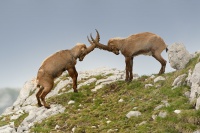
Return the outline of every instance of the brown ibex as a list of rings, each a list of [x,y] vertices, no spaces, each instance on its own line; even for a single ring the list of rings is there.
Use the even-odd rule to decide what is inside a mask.
[[[166,62],[166,61],[161,55],[162,52],[165,48],[167,53],[167,46],[163,40],[162,38],[155,34],[149,32],[145,32],[143,33],[135,34],[130,36],[126,38],[110,38],[107,45],[104,45],[93,39],[92,35],[90,35],[92,41],[89,42],[91,43],[95,43],[98,48],[101,49],[109,51],[114,53],[117,55],[118,55],[120,50],[122,54],[123,54],[125,58],[126,68],[126,81],[131,81],[133,78],[132,70],[133,64],[133,60],[134,56],[141,55],[139,54],[150,55],[152,56],[161,63],[161,68],[159,72],[159,74],[163,74],[165,72]],[[100,36],[97,30],[96,30],[98,38],[100,38]]]
[[[94,50],[95,46],[96,48],[95,44],[92,44],[87,48],[85,44],[82,44],[78,43],[77,45],[70,50],[62,50],[53,54],[43,61],[42,65],[41,66],[38,71],[37,76],[37,86],[39,89],[39,90],[36,95],[37,100],[38,102],[38,106],[42,106],[41,101],[46,108],[50,108],[50,107],[45,101],[45,97],[52,89],[54,85],[54,79],[59,76],[66,70],[67,70],[69,75],[73,80],[73,88],[74,92],[78,92],[77,87],[77,80],[78,74],[75,67],[76,63],[76,59],[79,58],[79,61],[82,61],[87,54]],[[97,43],[99,41],[97,37],[96,39]]]

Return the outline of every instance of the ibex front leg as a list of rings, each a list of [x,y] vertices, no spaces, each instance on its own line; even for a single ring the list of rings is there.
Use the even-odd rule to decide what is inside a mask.
[[[77,87],[77,80],[78,74],[75,67],[68,69],[69,76],[72,78],[73,82],[73,86],[74,92],[78,92]]]
[[[132,61],[133,57],[125,57],[126,69],[126,77],[125,81],[129,82],[130,81],[131,81],[133,77],[132,73],[133,59]]]
[[[130,73],[129,81],[132,81],[133,77],[133,71],[132,73],[133,67],[133,57],[131,57],[130,62],[130,69],[129,73]]]

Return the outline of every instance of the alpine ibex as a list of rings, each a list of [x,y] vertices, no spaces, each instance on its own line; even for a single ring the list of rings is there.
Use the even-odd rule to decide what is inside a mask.
[[[53,54],[43,61],[42,65],[41,66],[38,71],[37,76],[37,86],[39,89],[39,90],[36,95],[37,100],[38,102],[38,106],[42,106],[42,105],[40,101],[40,98],[42,102],[44,106],[44,107],[49,108],[51,107],[45,102],[45,97],[52,89],[54,85],[54,79],[59,76],[66,70],[67,70],[69,75],[73,80],[73,86],[74,92],[78,92],[77,87],[77,80],[78,74],[75,67],[76,63],[76,59],[79,58],[79,61],[82,61],[87,54],[94,50],[95,46],[96,48],[95,44],[92,44],[87,48],[85,44],[78,43],[77,45],[70,50],[62,50]],[[97,42],[100,40],[96,40]]]
[[[162,38],[155,34],[149,32],[145,32],[143,33],[135,34],[130,36],[126,38],[113,38],[109,39],[107,46],[102,44],[97,41],[93,39],[92,35],[90,35],[92,41],[89,42],[93,43],[92,42],[100,49],[107,50],[107,51],[115,53],[117,55],[118,55],[120,50],[122,54],[123,54],[125,58],[126,68],[126,81],[131,81],[133,78],[132,70],[133,64],[133,60],[134,56],[141,55],[139,54],[150,55],[152,56],[161,63],[161,68],[159,72],[159,74],[163,74],[165,71],[166,64],[166,60],[161,56],[161,54],[164,49],[168,50],[166,45]],[[97,30],[96,30],[98,38],[100,38],[100,36]]]

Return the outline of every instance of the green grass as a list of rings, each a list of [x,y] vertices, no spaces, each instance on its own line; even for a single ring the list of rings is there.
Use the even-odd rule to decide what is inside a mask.
[[[5,125],[9,124],[10,120],[10,116],[8,115],[1,117],[0,120],[0,127],[5,126]]]
[[[21,123],[29,114],[27,113],[25,113],[21,115],[18,119],[14,120],[14,123],[15,127],[18,127]]]
[[[28,115],[28,113],[25,113],[21,115],[18,119],[14,120],[10,120],[10,117],[12,116],[8,115],[4,116],[0,118],[0,127],[7,125],[11,122],[14,122],[15,127],[18,127],[21,123]]]
[[[67,85],[60,89],[58,93],[62,93],[67,92],[73,88],[72,85],[73,84],[67,84]],[[64,91],[64,89],[65,89],[65,90]]]
[[[112,129],[113,132],[128,133],[171,133],[188,132],[192,132],[200,128],[200,111],[194,109],[193,105],[190,104],[189,99],[184,96],[184,93],[190,89],[188,86],[183,85],[172,90],[172,84],[175,78],[180,75],[185,73],[187,74],[189,69],[193,69],[196,63],[198,58],[195,58],[190,61],[185,69],[174,72],[169,73],[161,75],[167,79],[165,81],[161,81],[155,84],[151,78],[147,76],[143,76],[138,79],[128,83],[124,81],[120,81],[107,85],[103,88],[94,93],[90,91],[95,87],[95,83],[91,83],[91,85],[82,86],[79,91],[79,93],[67,93],[52,97],[48,101],[49,104],[55,103],[63,105],[66,109],[64,113],[58,114],[49,118],[45,120],[41,123],[37,123],[31,130],[33,132],[45,132],[43,133],[52,132],[71,132],[72,128],[76,127],[75,133],[105,133]],[[130,111],[134,110],[140,111],[142,115],[138,117],[131,117],[130,119],[126,118],[126,114]],[[152,119],[152,115],[158,115],[160,111],[167,113],[167,117],[163,118],[158,117],[154,120]],[[169,106],[160,108],[159,110],[154,110],[156,106],[163,104],[163,99],[169,103]],[[153,84],[153,87],[145,88],[145,84]],[[73,100],[76,102],[74,104],[68,105],[68,101]],[[181,113],[179,114],[174,113],[174,110],[181,110]],[[105,78],[99,75],[94,78],[100,79]],[[57,130],[54,129],[57,124],[61,127]],[[118,103],[119,99],[123,99],[123,102],[119,102]],[[108,121],[112,121],[109,124]]]
[[[35,91],[38,89],[33,89],[35,90],[30,91],[29,96],[30,96],[35,93]]]

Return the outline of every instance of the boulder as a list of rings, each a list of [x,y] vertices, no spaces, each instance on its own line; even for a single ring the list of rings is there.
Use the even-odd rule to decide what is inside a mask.
[[[156,82],[165,80],[165,78],[161,76],[158,76],[158,77],[154,79],[154,83],[156,83]]]
[[[177,70],[179,70],[185,68],[185,66],[189,61],[192,57],[192,55],[188,52],[183,44],[177,43],[175,43],[171,45],[168,48],[168,56],[171,67]]]
[[[167,116],[167,112],[163,111],[159,112],[158,116],[162,118],[165,118]]]
[[[151,84],[145,84],[145,88],[148,88],[154,86]]]
[[[178,76],[174,81],[172,85],[173,86],[181,86],[184,81],[183,80],[187,75],[188,74],[183,74],[179,76]]]
[[[177,114],[181,113],[181,110],[176,110],[173,112]]]
[[[200,62],[196,64],[194,69],[191,75],[188,76],[187,80],[188,84],[191,88],[190,93],[190,102],[195,102],[196,104],[196,109],[199,109],[200,105],[200,96],[199,98],[200,90]]]
[[[131,118],[133,116],[137,117],[141,115],[141,112],[137,111],[130,111],[126,116],[127,118]]]

